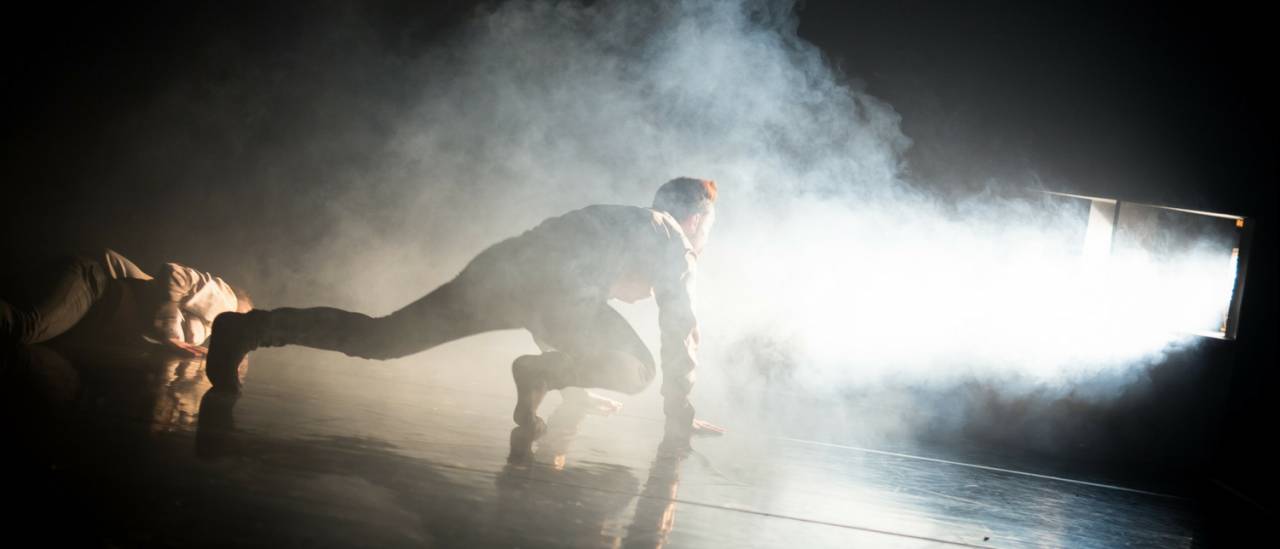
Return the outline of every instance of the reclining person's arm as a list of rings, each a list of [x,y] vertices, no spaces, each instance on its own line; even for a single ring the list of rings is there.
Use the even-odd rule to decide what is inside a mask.
[[[176,339],[185,341],[184,322],[178,303],[172,301],[162,300],[158,306],[154,315],[149,336],[162,343],[166,341]]]
[[[218,313],[236,309],[236,296],[229,286],[219,278],[176,263],[166,263],[155,281],[160,297],[152,325],[153,336],[158,342],[183,355],[203,356],[205,349],[199,345],[208,336],[206,327]]]
[[[200,319],[206,325],[211,324],[215,317],[224,312],[237,310],[237,297],[231,287],[218,276],[175,263],[168,263],[163,268],[159,278],[166,286],[169,301],[177,303],[184,317]]]
[[[194,340],[177,302],[162,300],[154,315],[149,336],[158,344],[162,346],[167,350],[188,357],[202,357],[208,352],[205,348],[190,342]]]
[[[182,302],[192,293],[195,281],[186,267],[172,263],[166,263],[154,281],[159,301],[153,318],[151,337],[163,344],[172,341],[189,342],[189,336]]]

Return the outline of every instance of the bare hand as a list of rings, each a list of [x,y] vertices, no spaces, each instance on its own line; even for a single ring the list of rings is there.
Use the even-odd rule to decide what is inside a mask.
[[[618,413],[623,407],[622,403],[580,388],[571,387],[562,389],[561,394],[567,404],[584,407],[591,415],[609,416]]]
[[[720,436],[726,433],[726,429],[706,421],[698,419],[694,419],[692,423],[692,436]]]
[[[606,416],[613,415],[621,411],[623,404],[620,402],[588,392],[589,402],[588,412],[595,415]]]
[[[188,343],[178,339],[168,339],[165,345],[167,349],[181,356],[191,358],[202,358],[206,356],[208,351],[206,347]]]

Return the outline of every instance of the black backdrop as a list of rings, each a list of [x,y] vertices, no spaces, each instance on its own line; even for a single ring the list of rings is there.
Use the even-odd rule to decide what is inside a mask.
[[[1166,3],[1068,3],[1055,7],[1019,2],[809,2],[801,2],[799,34],[817,44],[851,81],[893,105],[902,114],[904,132],[916,141],[908,160],[921,179],[945,182],[939,192],[964,193],[984,177],[1035,175],[1052,188],[1137,201],[1245,215],[1257,224],[1238,341],[1213,344],[1171,360],[1155,372],[1157,392],[1136,408],[1114,410],[1114,443],[1128,449],[1121,456],[1178,450],[1196,476],[1217,478],[1258,500],[1277,484],[1263,450],[1277,417],[1269,401],[1276,383],[1275,206],[1273,127],[1276,110],[1262,81],[1272,67],[1265,17],[1241,6],[1182,8]],[[226,3],[181,2],[129,6],[11,8],[3,19],[3,75],[2,250],[8,262],[100,242],[120,242],[147,260],[160,260],[159,250],[148,248],[149,235],[180,227],[182,218],[153,216],[211,192],[252,203],[253,191],[228,177],[210,191],[176,188],[119,173],[117,159],[136,154],[116,139],[139,123],[130,117],[176,80],[196,76],[215,79],[256,57],[280,55],[291,33],[328,14],[356,8],[396,49],[428,48],[474,8],[474,2],[381,2],[358,8],[336,4],[253,3],[233,8]],[[262,233],[284,229],[251,206],[223,212],[224,247],[191,260],[235,277],[237,267],[226,252]],[[230,42],[237,46],[224,55],[211,46]],[[1218,385],[1226,395],[1197,392]]]

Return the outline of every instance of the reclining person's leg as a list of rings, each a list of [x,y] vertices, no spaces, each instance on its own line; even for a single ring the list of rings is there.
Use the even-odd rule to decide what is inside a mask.
[[[103,262],[108,275],[113,279],[122,279],[151,280],[154,278],[145,272],[132,261],[118,252],[110,249],[102,250]]]
[[[108,277],[100,264],[84,258],[69,257],[49,264],[22,290],[11,290],[13,300],[8,302],[0,300],[0,338],[10,343],[29,344],[47,341],[69,330],[82,319],[94,304],[105,294]]]

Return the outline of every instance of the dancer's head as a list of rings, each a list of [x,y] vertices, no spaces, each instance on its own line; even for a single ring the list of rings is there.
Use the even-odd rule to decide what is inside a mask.
[[[653,209],[668,213],[680,224],[696,253],[700,253],[705,245],[715,220],[715,203],[717,196],[717,186],[713,180],[680,177],[668,181],[659,188],[654,197]]]

